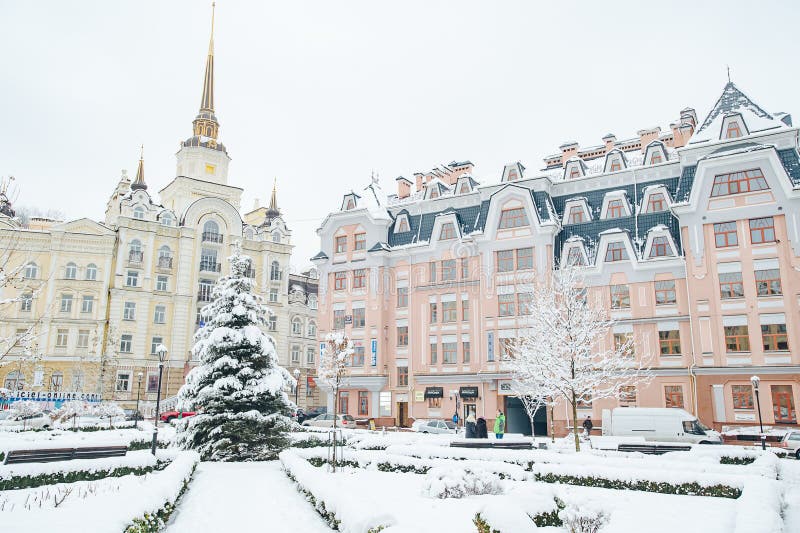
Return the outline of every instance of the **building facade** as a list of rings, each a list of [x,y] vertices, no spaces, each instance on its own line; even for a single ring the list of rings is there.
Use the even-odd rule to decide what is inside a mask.
[[[359,193],[346,193],[338,210],[329,214],[318,230],[322,249],[314,259],[320,274],[318,330],[322,339],[328,331],[344,330],[356,343],[349,381],[337,398],[328,397],[328,407],[405,426],[413,418],[448,418],[473,412],[493,420],[498,409],[507,412],[509,431],[531,431],[518,398],[511,395],[505,358],[525,326],[526,287],[560,264],[571,263],[583,268],[589,296],[606,308],[616,324],[605,343],[635,339],[635,357],[643,359],[655,376],[648,385],[626,390],[619,398],[583,405],[579,415],[600,418],[602,409],[619,406],[682,407],[712,426],[758,423],[751,376],[759,374],[762,412],[766,424],[796,424],[800,387],[800,165],[797,130],[787,114],[765,112],[730,82],[702,123],[692,108],[683,109],[668,130],[644,129],[628,140],[606,135],[600,144],[586,149],[571,141],[546,158],[543,170],[531,173],[520,162],[506,165],[497,184],[479,185],[469,161],[449,163],[409,178],[397,177],[397,193],[386,197],[375,182]],[[554,426],[562,433],[571,423],[568,407],[562,403],[554,409]],[[546,433],[549,415],[542,411],[535,416],[533,432]]]
[[[285,366],[297,379],[298,385],[294,392],[297,405],[305,409],[326,405],[324,396],[320,396],[316,381],[317,354],[319,353],[317,343],[318,278],[316,269],[311,269],[299,274],[289,273],[288,294],[288,338],[289,360]]]
[[[107,204],[103,222],[86,219],[62,222],[35,219],[24,226],[14,217],[11,205],[0,216],[0,238],[5,244],[4,265],[7,269],[23,263],[19,283],[5,286],[1,299],[21,294],[31,295],[20,303],[3,308],[0,315],[0,339],[32,327],[36,332],[34,346],[15,346],[3,360],[3,382],[9,388],[38,392],[73,391],[97,394],[131,408],[140,394],[143,413],[153,413],[158,383],[157,347],[163,344],[168,350],[161,398],[173,398],[196,359],[191,354],[194,334],[203,321],[199,311],[210,301],[212,288],[217,279],[228,272],[227,259],[237,244],[254,260],[252,273],[258,291],[272,311],[267,329],[275,340],[281,365],[289,365],[288,331],[289,291],[288,277],[292,236],[279,210],[274,186],[270,205],[241,214],[241,189],[228,182],[228,168],[231,157],[219,138],[219,126],[214,107],[214,45],[212,32],[206,63],[200,110],[193,122],[193,134],[179,145],[176,177],[155,195],[147,186],[142,156],[133,181],[123,172]]]

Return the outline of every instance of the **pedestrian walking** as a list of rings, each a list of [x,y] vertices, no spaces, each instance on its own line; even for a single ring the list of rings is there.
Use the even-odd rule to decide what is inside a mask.
[[[476,418],[471,412],[467,418],[466,417],[465,424],[465,438],[477,438],[476,429]]]
[[[485,418],[479,417],[476,424],[476,438],[488,438],[487,424]]]
[[[496,439],[502,439],[505,431],[505,416],[502,411],[498,411],[497,416],[495,420],[494,427],[494,431]]]
[[[590,417],[588,415],[583,423],[583,427],[587,436],[590,436],[593,428],[593,424]]]

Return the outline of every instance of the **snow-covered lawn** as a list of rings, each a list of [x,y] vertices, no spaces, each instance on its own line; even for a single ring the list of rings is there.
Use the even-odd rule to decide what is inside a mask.
[[[152,425],[148,423],[139,429],[102,430],[87,432],[76,432],[64,430],[13,432],[0,432],[0,452],[7,452],[11,450],[89,446],[126,445],[133,441],[152,441]],[[159,425],[159,441],[171,442],[174,438],[175,430],[172,426]]]

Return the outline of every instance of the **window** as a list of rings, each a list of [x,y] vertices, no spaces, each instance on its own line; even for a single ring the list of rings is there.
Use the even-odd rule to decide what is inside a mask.
[[[345,323],[345,311],[340,309],[341,310],[334,310],[333,323],[333,330],[339,330],[344,329]]]
[[[748,332],[748,328],[745,324],[744,326],[724,326],[724,333],[727,352],[749,352],[750,348]]]
[[[268,329],[271,331],[276,331],[277,329],[277,316],[273,315],[271,315],[268,320]]]
[[[740,298],[744,297],[743,290],[742,276],[741,272],[732,272],[730,273],[723,273],[719,274],[720,284],[720,297],[723,299]]]
[[[161,225],[166,226],[173,226],[174,222],[174,217],[169,213],[163,213],[160,218],[160,221]]]
[[[442,225],[439,237],[440,240],[450,240],[456,238],[456,233],[455,228],[453,223],[448,222]]]
[[[159,248],[158,255],[158,261],[157,265],[159,268],[172,269],[172,254],[171,250],[168,246],[164,245]]]
[[[141,220],[144,219],[145,212],[144,208],[140,207],[136,207],[133,212],[133,218]]]
[[[516,294],[502,294],[498,296],[498,303],[499,307],[498,312],[498,316],[515,316],[516,312],[515,308]]]
[[[364,346],[360,345],[355,345],[353,349],[354,351],[352,358],[352,366],[359,367],[363,367],[365,362],[365,350]]]
[[[684,408],[684,402],[683,389],[681,385],[664,385],[665,403],[665,408]]]
[[[579,169],[573,167],[570,172],[570,174],[569,178],[572,179],[581,177],[581,173]]]
[[[606,252],[605,261],[608,262],[612,262],[624,260],[628,259],[627,251],[623,242],[612,242],[608,244]]]
[[[130,373],[118,373],[117,377],[115,390],[119,392],[125,392],[129,390],[130,386]]]
[[[619,402],[622,404],[635,404],[637,400],[637,392],[635,386],[622,386],[619,390]]]
[[[788,344],[787,329],[785,324],[762,324],[761,327],[763,347],[764,351],[788,351]]]
[[[277,281],[282,279],[282,273],[280,269],[280,264],[276,261],[272,261],[270,268],[270,281]]]
[[[366,249],[366,233],[358,233],[354,235],[354,250],[358,251]]]
[[[365,328],[365,307],[359,308],[353,308],[353,328]]]
[[[613,199],[608,202],[607,206],[606,219],[613,219],[620,218],[626,215],[622,199]]]
[[[202,241],[207,242],[222,243],[222,236],[219,232],[219,226],[214,220],[209,220],[204,223],[202,235]]]
[[[529,224],[524,208],[505,209],[501,213],[499,229],[505,229],[528,226]]]
[[[138,285],[138,272],[134,271],[127,271],[126,282],[126,286],[131,287],[137,287]]]
[[[146,388],[146,393],[158,393],[158,373],[148,373],[147,377]]]
[[[348,412],[349,395],[349,391],[339,391],[339,399],[338,406],[339,408],[338,413],[343,414],[347,414]],[[348,205],[348,209],[350,208]]]
[[[749,221],[751,240],[752,244],[756,244],[770,242],[775,242],[775,230],[773,217],[763,217],[765,218],[752,219]]]
[[[451,281],[456,280],[457,272],[456,259],[442,261],[441,268],[441,275],[442,281]]]
[[[515,349],[515,339],[511,338],[500,338],[500,344],[501,360],[509,360],[513,356]]]
[[[668,356],[671,355],[681,355],[680,338],[679,330],[670,330],[668,331],[658,331],[659,338],[660,354]]]
[[[317,308],[317,296],[314,294],[312,294],[308,296],[308,307],[311,309],[316,310]]]
[[[357,269],[353,271],[353,288],[355,289],[364,288],[366,284],[366,269]]]
[[[86,270],[85,276],[86,280],[96,280],[97,278],[97,267],[94,263],[87,265]]]
[[[453,322],[457,321],[457,303],[454,299],[453,301],[446,301],[442,302],[442,308],[443,322]]]
[[[408,367],[397,367],[397,386],[400,387],[408,386]]]
[[[409,342],[408,333],[408,326],[397,326],[397,346],[408,346],[408,340]]]
[[[335,239],[335,249],[336,253],[343,253],[347,251],[347,236],[336,236]]]
[[[528,292],[517,293],[517,307],[519,315],[525,315],[529,314],[532,301],[532,294]]]
[[[462,345],[463,363],[469,363],[471,359],[471,350],[470,341],[462,341]]]
[[[31,293],[27,293],[20,295],[20,311],[25,312],[30,312],[32,308],[32,302],[33,298]]]
[[[311,321],[308,325],[307,330],[307,336],[310,337],[316,337],[317,331],[316,325],[315,322]]]
[[[630,290],[628,285],[613,285],[610,287],[611,299],[611,309],[627,309],[631,307],[630,296]]]
[[[200,271],[220,272],[220,265],[217,261],[217,250],[206,248],[201,249],[200,267]]]
[[[151,343],[150,354],[155,355],[159,352],[157,352],[159,345],[163,344],[163,338],[159,336],[155,336],[151,338]]]
[[[397,223],[396,231],[397,233],[401,233],[410,231],[409,224],[407,219],[404,215],[403,217],[400,217]]]
[[[722,196],[756,191],[770,189],[760,169],[753,169],[727,174],[717,175],[714,180],[711,193],[712,197]]]
[[[674,255],[671,246],[667,237],[665,236],[657,236],[653,238],[649,258],[662,257],[670,257]]]
[[[308,348],[307,351],[307,356],[306,363],[309,364],[313,365],[315,360],[315,350],[312,348]]]
[[[135,239],[131,241],[129,248],[129,255],[128,260],[132,263],[141,263],[143,259],[143,255],[141,241]]]
[[[585,263],[583,254],[579,246],[572,246],[569,250],[567,256],[567,265],[572,266],[586,266]]]
[[[496,256],[497,272],[508,272],[514,270],[514,250],[504,250],[496,252]]]
[[[214,283],[210,280],[205,279],[201,279],[199,282],[198,301],[203,302],[211,301]]]
[[[163,305],[156,305],[154,312],[154,324],[164,324],[166,321],[166,307]]]
[[[676,297],[675,280],[667,280],[663,281],[655,281],[655,293],[656,305],[670,305],[676,303]]]
[[[295,335],[301,335],[302,329],[302,325],[301,320],[297,318],[292,321],[292,334]]]
[[[610,172],[614,172],[622,170],[621,169],[621,164],[619,160],[620,159],[614,158],[611,163],[610,168]]]
[[[779,269],[770,269],[766,270],[755,270],[755,278],[758,296],[771,296],[782,295],[782,288]]]
[[[461,278],[463,279],[467,279],[470,277],[469,266],[469,259],[465,257],[466,258],[461,258]]]
[[[135,310],[136,304],[133,302],[125,302],[123,312],[123,320],[135,320]]]
[[[84,295],[82,298],[81,313],[92,313],[93,311],[94,296],[88,295]]]
[[[516,250],[516,259],[517,263],[516,266],[517,270],[529,270],[533,268],[533,248],[530,247],[526,248],[521,248]]]
[[[66,348],[68,341],[68,329],[58,329],[57,332],[56,343],[56,347],[61,348]]]
[[[268,301],[271,303],[277,303],[278,301],[278,297],[279,293],[278,289],[272,288],[271,288],[269,292]]]
[[[435,283],[437,278],[437,263],[435,262],[430,262],[429,265],[429,280],[431,283]]]
[[[38,276],[38,267],[35,263],[31,262],[25,266],[24,277],[26,279],[36,279]]]
[[[614,348],[617,352],[626,357],[633,357],[635,353],[635,349],[633,341],[633,333],[614,333],[613,336]]]
[[[369,391],[358,391],[358,415],[363,416],[369,416]]]
[[[446,342],[442,344],[443,352],[443,364],[457,364],[457,342]]]
[[[76,348],[88,348],[89,334],[89,330],[79,330],[78,333],[77,343]]]
[[[70,262],[66,265],[65,274],[65,278],[68,279],[76,279],[77,275],[77,267],[75,263]]]
[[[347,276],[346,272],[335,272],[334,275],[334,290],[345,290],[347,285]]]
[[[742,134],[738,121],[730,120],[727,125],[725,136],[725,139],[737,138],[742,136]]]
[[[655,165],[663,162],[663,158],[661,153],[658,151],[654,151],[651,158],[651,164]]]
[[[132,335],[128,334],[123,334],[120,338],[120,353],[132,353]]]
[[[753,409],[754,407],[753,394],[752,385],[732,385],[731,390],[734,409]]]
[[[717,248],[736,246],[738,245],[738,240],[735,222],[727,222],[725,223],[720,223],[714,224],[715,243]]]
[[[290,355],[292,364],[293,363],[299,363],[300,357],[300,347],[295,345],[293,345],[291,349]]]
[[[406,308],[408,305],[408,287],[402,287],[397,289],[397,308]]]
[[[73,297],[71,294],[62,294],[61,297],[60,311],[63,313],[67,313],[71,312],[72,307]]]
[[[168,289],[168,277],[163,275],[159,275],[158,277],[157,275],[156,286],[156,291],[167,291]]]
[[[281,236],[280,232],[276,231],[274,231],[271,236],[271,239],[273,243],[280,243],[281,241]]]
[[[461,320],[464,321],[469,321],[470,308],[470,304],[468,299],[462,299],[461,304],[462,302],[462,313]]]
[[[774,419],[776,423],[793,424],[797,423],[792,385],[770,385],[773,408]]]
[[[433,302],[432,301],[429,305],[430,317],[430,323],[436,323],[438,322],[438,318],[437,303]]]
[[[437,351],[437,345],[434,341],[430,345],[430,364],[434,365],[437,364],[438,360]]]
[[[650,196],[646,212],[651,213],[656,212],[660,212],[666,210],[666,201],[665,197],[663,193],[655,193]]]

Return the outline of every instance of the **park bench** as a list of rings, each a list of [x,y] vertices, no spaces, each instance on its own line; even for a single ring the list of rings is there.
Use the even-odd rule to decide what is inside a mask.
[[[511,441],[505,442],[496,440],[492,441],[484,439],[470,439],[468,440],[450,442],[450,447],[465,448],[481,448],[504,449],[523,449],[530,450],[533,445],[529,442]]]
[[[5,457],[4,464],[39,463],[71,460],[76,459],[92,459],[125,456],[128,450],[127,446],[97,446],[93,447],[79,447],[23,450],[13,450],[8,452]]]
[[[639,452],[645,454],[660,455],[668,452],[679,451],[687,451],[691,450],[691,446],[682,444],[671,445],[669,444],[618,444],[618,451],[623,452]]]

